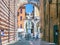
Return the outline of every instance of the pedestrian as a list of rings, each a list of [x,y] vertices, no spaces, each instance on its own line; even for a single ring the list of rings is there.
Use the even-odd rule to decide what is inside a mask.
[[[38,38],[38,34],[37,32],[36,39],[37,41]]]
[[[33,34],[33,39],[35,39],[35,36]]]

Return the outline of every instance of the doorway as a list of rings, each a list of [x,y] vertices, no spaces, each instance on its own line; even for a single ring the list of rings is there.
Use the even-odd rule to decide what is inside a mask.
[[[58,25],[54,25],[54,43],[57,45],[58,45]]]

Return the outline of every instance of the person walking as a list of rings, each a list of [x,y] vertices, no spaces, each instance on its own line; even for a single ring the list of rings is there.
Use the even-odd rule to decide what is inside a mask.
[[[38,32],[36,35],[36,41],[38,38]]]

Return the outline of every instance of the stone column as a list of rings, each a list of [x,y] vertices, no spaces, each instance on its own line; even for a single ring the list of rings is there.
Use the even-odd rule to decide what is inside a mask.
[[[26,34],[26,26],[27,20],[25,20],[24,23],[24,31]]]
[[[37,29],[36,24],[38,23],[34,22],[34,36],[35,38],[37,33]]]
[[[35,20],[37,21],[33,21],[34,25],[34,36],[36,37],[37,32],[38,34],[37,30],[37,26],[36,26],[39,21],[40,20]]]

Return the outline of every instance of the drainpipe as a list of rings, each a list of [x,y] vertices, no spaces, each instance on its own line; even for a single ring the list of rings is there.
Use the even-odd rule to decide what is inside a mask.
[[[45,33],[46,29],[45,30],[46,24],[45,17],[46,13],[45,15],[46,5],[46,0],[44,0],[43,4],[44,2],[44,30],[43,28],[44,32],[43,31],[44,35],[44,41],[46,37]]]
[[[49,3],[49,43],[50,41],[50,1]]]
[[[8,27],[9,25],[8,30],[8,42],[10,42],[9,38],[10,40],[10,0],[7,2],[9,2],[8,6],[9,4],[9,11],[8,9],[9,14],[8,12],[9,17],[8,18],[9,23]]]
[[[48,0],[49,2],[49,43],[50,41],[50,5],[52,2],[52,0]]]
[[[16,32],[15,25],[15,0],[14,1],[14,41],[15,39],[15,32],[16,34],[15,30]]]
[[[58,0],[56,1],[56,12],[57,12],[56,18],[58,18],[58,15],[60,15],[58,14]],[[59,45],[59,40],[57,41],[57,45]],[[59,39],[59,34],[58,34],[58,36],[57,35],[58,39]],[[60,33],[58,32],[58,33]]]

